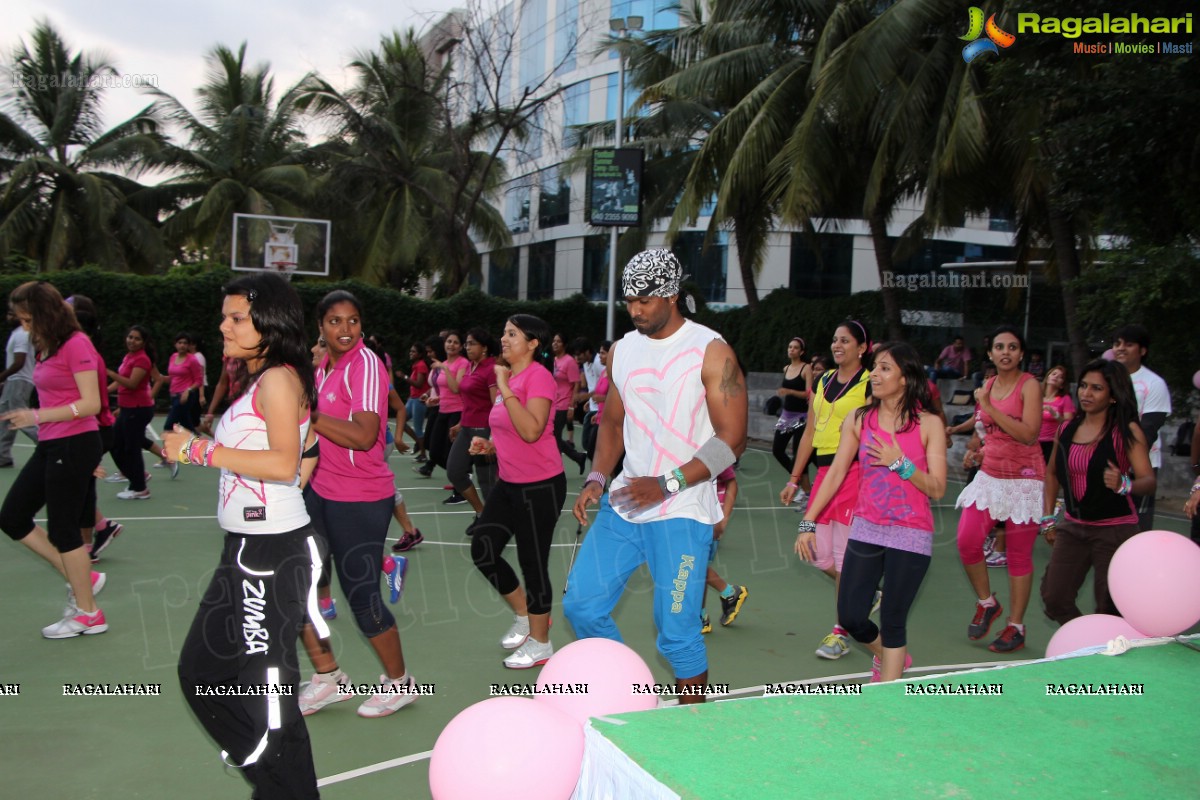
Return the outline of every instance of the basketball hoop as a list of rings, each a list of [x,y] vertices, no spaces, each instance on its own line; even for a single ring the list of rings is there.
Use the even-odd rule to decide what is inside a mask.
[[[297,267],[297,262],[291,261],[274,261],[271,265],[275,271],[279,274],[286,280],[290,280]]]

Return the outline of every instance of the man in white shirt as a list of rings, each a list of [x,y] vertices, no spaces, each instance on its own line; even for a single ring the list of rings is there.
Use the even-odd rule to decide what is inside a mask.
[[[10,308],[7,312],[7,322],[13,327],[6,345],[6,367],[0,374],[0,383],[4,387],[0,391],[0,413],[29,407],[33,389],[32,374],[35,362],[33,356],[28,333],[17,320]],[[17,429],[4,423],[0,430],[0,468],[14,467],[12,448]],[[19,429],[34,442],[38,440],[36,426]]]
[[[1150,335],[1142,325],[1125,325],[1114,332],[1112,349],[1115,360],[1125,366],[1129,372],[1136,396],[1140,421],[1150,447],[1150,462],[1156,476],[1162,463],[1162,449],[1159,431],[1172,410],[1169,390],[1164,380],[1143,364],[1150,346]],[[1151,530],[1153,524],[1155,497],[1153,493],[1139,498],[1138,506],[1139,526],[1141,531]]]

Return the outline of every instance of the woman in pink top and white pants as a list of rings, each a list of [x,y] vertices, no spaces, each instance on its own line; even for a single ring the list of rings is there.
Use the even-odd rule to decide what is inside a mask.
[[[553,431],[552,405],[555,395],[554,377],[549,369],[548,326],[537,317],[520,314],[508,319],[500,342],[505,365],[495,365],[498,394],[489,416],[490,440],[474,438],[470,453],[480,455],[496,453],[499,477],[473,530],[471,553],[475,565],[504,598],[514,612],[514,622],[501,640],[501,647],[515,651],[502,662],[510,669],[526,669],[544,664],[553,654],[549,631],[552,596],[548,567],[553,532],[565,501],[566,480]],[[509,541],[515,537],[524,589],[511,565],[500,555]]]
[[[837,604],[839,625],[874,653],[872,682],[897,680],[913,661],[907,651],[906,623],[909,610],[930,564],[934,526],[929,500],[941,498],[946,488],[945,428],[939,416],[927,412],[931,401],[927,379],[918,352],[907,343],[888,343],[877,347],[871,378],[871,400],[844,420],[838,451],[807,510],[796,549],[806,561],[815,558],[815,519],[836,493],[856,456],[860,464],[859,491],[844,559]],[[881,579],[885,585],[880,612],[881,626],[877,626],[868,618]]]

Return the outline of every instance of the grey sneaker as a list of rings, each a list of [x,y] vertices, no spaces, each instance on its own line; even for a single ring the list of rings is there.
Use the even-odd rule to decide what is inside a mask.
[[[298,702],[299,708],[304,717],[315,713],[328,705],[348,700],[354,696],[352,692],[340,690],[344,687],[349,687],[351,682],[347,675],[339,670],[328,675],[314,674],[309,682],[302,684]]]
[[[530,630],[528,617],[522,617],[514,615],[514,621],[500,642],[502,648],[509,650],[515,650],[525,643],[529,636]]]
[[[835,660],[840,658],[849,652],[849,644],[846,636],[831,631],[828,635],[825,636],[821,644],[815,652],[819,657],[831,660]]]
[[[386,716],[394,713],[417,699],[415,679],[411,675],[407,675],[402,679],[390,679],[385,675],[381,675],[379,681],[381,690],[376,692],[358,708],[357,715],[366,718],[374,718]]]
[[[512,669],[528,669],[545,664],[553,656],[553,647],[550,642],[542,643],[528,637],[525,642],[503,661],[504,667]]]

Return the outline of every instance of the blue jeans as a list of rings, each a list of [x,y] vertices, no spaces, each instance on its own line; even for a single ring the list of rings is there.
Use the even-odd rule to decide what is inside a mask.
[[[630,523],[612,510],[607,492],[600,500],[600,511],[582,545],[570,575],[562,609],[579,638],[597,637],[623,641],[611,614],[635,568],[647,563],[654,582],[653,615],[658,634],[656,647],[671,665],[677,679],[684,680],[698,676],[708,670],[706,649],[700,629],[700,616],[708,561],[713,539],[713,526],[692,519],[674,519],[644,523]]]
[[[409,398],[406,403],[406,410],[409,422],[413,431],[417,437],[424,437],[424,428],[426,412],[426,404],[417,398]]]

